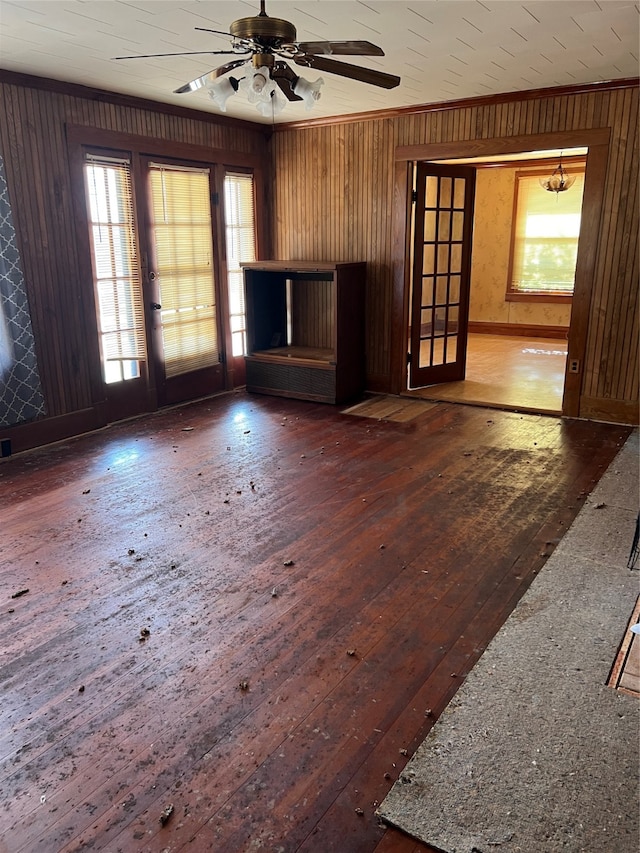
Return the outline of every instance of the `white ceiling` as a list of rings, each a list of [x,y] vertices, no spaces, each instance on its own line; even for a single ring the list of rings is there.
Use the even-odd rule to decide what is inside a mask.
[[[325,73],[321,99],[309,113],[301,103],[290,103],[276,121],[282,122],[447,101],[509,92],[635,77],[639,75],[640,8],[633,0],[539,0],[524,3],[510,0],[267,0],[267,14],[293,22],[300,41],[362,39],[371,41],[384,49],[385,57],[337,57],[345,61],[399,75],[403,80],[397,89],[386,90]],[[113,56],[188,51],[224,50],[230,45],[226,37],[197,31],[193,27],[207,27],[227,31],[232,20],[257,14],[260,2],[216,0],[0,0],[0,68],[63,80],[216,113],[216,109],[204,90],[176,96],[172,90],[235,57],[203,56],[113,61]],[[269,123],[239,93],[228,101],[228,116]],[[296,68],[310,81],[320,75],[311,70]]]

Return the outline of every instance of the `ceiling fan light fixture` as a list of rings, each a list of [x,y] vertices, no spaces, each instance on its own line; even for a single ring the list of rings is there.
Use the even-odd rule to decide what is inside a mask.
[[[264,88],[261,96],[256,105],[257,110],[263,117],[272,118],[280,114],[284,109],[288,102],[286,98],[282,94],[276,85],[272,83],[272,85]]]
[[[222,112],[226,112],[226,106],[228,99],[238,91],[239,87],[239,81],[233,77],[226,77],[216,81],[208,87],[208,94],[211,99]]]
[[[323,78],[319,78],[315,81],[311,82],[299,76],[292,87],[296,95],[300,96],[303,100],[307,111],[311,110],[316,102],[320,99],[321,95],[320,89],[324,84]]]
[[[250,75],[246,79],[249,98],[250,102],[256,102],[262,94],[271,81],[269,69],[265,67],[264,68],[254,69]]]
[[[249,102],[256,105],[262,115],[272,117],[280,113],[289,102],[303,101],[309,111],[320,97],[320,89],[324,82],[322,77],[313,82],[298,77],[293,69],[283,60],[287,59],[300,66],[388,89],[396,88],[402,82],[399,76],[330,58],[334,56],[385,56],[382,48],[365,40],[321,41],[297,41],[296,28],[287,20],[267,16],[264,0],[260,0],[260,14],[232,21],[228,32],[202,27],[194,29],[230,37],[232,41],[228,50],[193,51],[120,57],[115,59],[137,59],[163,57],[194,56],[203,54],[242,56],[226,62],[174,90],[175,94],[183,94],[205,88],[219,111],[226,112],[227,99],[238,91],[240,85]],[[246,75],[237,79],[223,76],[246,64]]]

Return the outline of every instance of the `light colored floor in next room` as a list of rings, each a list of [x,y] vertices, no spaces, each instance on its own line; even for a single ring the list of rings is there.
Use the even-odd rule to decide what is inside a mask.
[[[552,414],[561,414],[567,349],[566,340],[479,334],[469,334],[466,377],[464,381],[447,383],[411,390],[407,393],[424,398],[450,402],[471,403],[503,408]]]

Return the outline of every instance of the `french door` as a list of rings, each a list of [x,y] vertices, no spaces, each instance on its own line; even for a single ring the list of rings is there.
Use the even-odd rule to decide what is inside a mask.
[[[147,245],[147,272],[153,357],[155,362],[156,389],[160,406],[175,403],[224,390],[225,382],[223,336],[220,331],[218,312],[217,261],[214,250],[214,226],[211,200],[214,193],[212,168],[178,165],[144,159],[147,191],[146,239]]]
[[[243,361],[244,319],[241,261],[255,259],[255,233],[252,175],[227,172],[219,166],[154,159],[133,153],[86,147],[81,152],[83,174],[85,234],[89,239],[89,256],[83,266],[92,279],[96,321],[95,351],[100,363],[100,375],[95,374],[95,400],[105,411],[105,420],[112,421],[223,390],[227,383],[227,352],[234,361]],[[224,194],[225,205],[216,206],[212,200]],[[234,372],[230,364],[229,381]]]
[[[140,266],[137,218],[134,200],[131,157],[127,154],[113,151],[108,154],[85,152],[83,158],[83,176],[87,230],[89,239],[97,331],[97,346],[101,370],[101,381],[97,389],[108,420],[117,420],[146,411],[149,406],[149,370],[142,272]]]
[[[416,173],[416,202],[414,232],[411,312],[409,385],[416,387],[464,379],[465,374],[471,261],[471,248],[475,186],[475,169],[468,167],[419,162]]]

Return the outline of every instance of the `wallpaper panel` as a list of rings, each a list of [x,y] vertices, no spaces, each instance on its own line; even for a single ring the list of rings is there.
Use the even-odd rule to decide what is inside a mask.
[[[32,419],[45,412],[44,401],[41,390],[29,309],[13,221],[3,161],[0,156],[0,426],[8,426]]]

